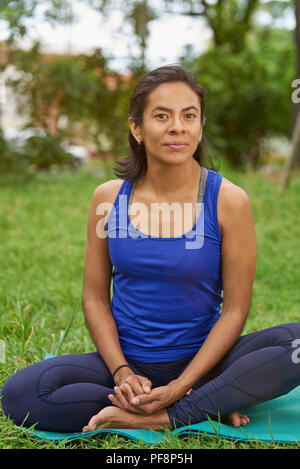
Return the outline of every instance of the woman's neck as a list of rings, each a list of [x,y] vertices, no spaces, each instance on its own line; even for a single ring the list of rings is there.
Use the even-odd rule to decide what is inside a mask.
[[[185,165],[175,165],[164,168],[152,165],[148,165],[147,171],[145,176],[138,184],[146,191],[152,194],[152,197],[158,200],[162,200],[174,197],[174,191],[177,195],[182,194],[186,194],[193,191],[195,187],[198,187],[201,173],[201,168],[198,162],[193,157],[192,161]]]

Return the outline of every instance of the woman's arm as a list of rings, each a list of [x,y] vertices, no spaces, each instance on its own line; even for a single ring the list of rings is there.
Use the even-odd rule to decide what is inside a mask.
[[[255,275],[257,251],[254,219],[249,199],[246,193],[240,188],[230,183],[226,183],[219,196],[218,209],[222,239],[222,267],[223,289],[223,303],[222,314],[208,335],[202,347],[186,369],[173,384],[178,390],[178,398],[182,397],[193,385],[222,359],[234,344],[241,333],[245,324],[251,304],[253,284]]]
[[[100,354],[104,360],[111,373],[119,366],[128,363],[121,349],[118,333],[111,309],[110,294],[110,290],[112,271],[112,266],[109,254],[108,243],[107,237],[99,237],[96,231],[97,224],[105,216],[106,223],[109,214],[103,215],[97,215],[96,210],[99,205],[105,203],[112,204],[119,188],[116,180],[111,180],[97,187],[94,192],[92,199],[87,228],[87,237],[85,255],[84,280],[83,295],[82,301],[86,322],[92,338]],[[120,385],[128,378],[132,376],[129,380],[134,391],[142,390],[139,379],[129,367],[123,367],[115,374],[115,383]],[[151,382],[147,384],[151,386]],[[104,219],[102,223],[104,226]]]
[[[223,290],[223,306],[221,316],[210,332],[200,350],[186,369],[176,381],[179,397],[183,396],[193,385],[222,359],[234,344],[239,336],[245,324],[251,305],[252,293],[256,267],[257,249],[254,219],[249,199],[244,190],[230,183],[226,183],[219,195],[218,210],[222,236],[222,268]]]
[[[126,364],[127,362],[121,350],[115,322],[111,311],[110,300],[110,290],[112,270],[112,266],[109,254],[107,238],[100,238],[97,234],[96,230],[97,224],[103,217],[96,214],[97,207],[102,203],[107,203],[109,200],[109,194],[110,184],[106,183],[97,187],[94,192],[92,199],[88,221],[86,246],[85,255],[84,281],[82,302],[87,325],[93,340],[99,352],[103,358],[111,373],[121,364]]]
[[[181,375],[166,386],[153,389],[148,396],[139,396],[139,403],[144,410],[151,413],[159,410],[169,405],[182,397],[192,388],[194,384],[218,363],[226,354],[234,344],[242,331],[250,309],[253,285],[255,275],[257,251],[254,219],[248,197],[244,190],[228,182],[220,192],[218,202],[218,211],[220,215],[222,238],[222,265],[223,287],[223,309],[220,317],[210,332],[201,348]]]

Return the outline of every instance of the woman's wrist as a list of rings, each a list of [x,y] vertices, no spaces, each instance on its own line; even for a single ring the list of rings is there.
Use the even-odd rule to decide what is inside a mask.
[[[180,399],[186,395],[191,389],[191,388],[188,384],[184,384],[181,380],[175,379],[168,384],[170,394],[172,397],[172,401],[174,402]]]
[[[128,365],[128,366],[120,368],[115,374],[114,377],[114,381],[117,386],[121,385],[121,384],[124,380],[127,377],[133,374],[135,374]]]
[[[127,364],[121,364],[123,365],[119,365],[113,372],[112,374],[113,380],[116,374],[121,368],[126,367],[131,367]]]

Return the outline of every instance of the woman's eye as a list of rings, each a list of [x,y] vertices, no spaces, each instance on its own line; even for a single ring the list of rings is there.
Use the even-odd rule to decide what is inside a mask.
[[[158,114],[154,117],[158,117],[160,119],[165,120],[168,116],[166,114],[162,113]],[[185,115],[189,120],[196,118],[196,115],[192,113],[189,113]]]

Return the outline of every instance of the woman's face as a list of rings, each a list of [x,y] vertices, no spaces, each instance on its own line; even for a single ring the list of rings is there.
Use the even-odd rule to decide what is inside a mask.
[[[156,87],[148,96],[148,102],[144,111],[143,118],[143,124],[141,127],[131,123],[131,130],[135,138],[142,140],[144,142],[148,159],[155,159],[165,163],[183,163],[187,159],[192,157],[195,152],[202,134],[200,101],[198,95],[186,84],[182,82],[173,82],[169,83],[164,83]]]

